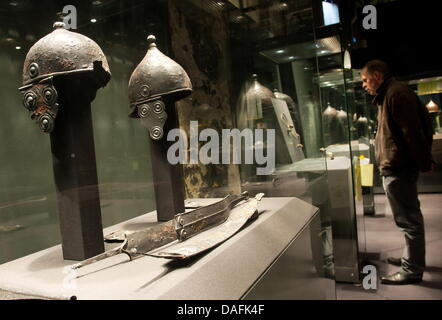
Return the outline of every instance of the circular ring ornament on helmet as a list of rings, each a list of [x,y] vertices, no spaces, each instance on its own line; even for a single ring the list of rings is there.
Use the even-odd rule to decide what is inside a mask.
[[[36,110],[35,109],[37,105],[37,96],[33,90],[26,92],[24,96],[23,103],[26,109],[27,109],[30,111]]]
[[[154,113],[159,114],[163,113],[165,110],[165,104],[161,101],[155,101],[153,105],[153,109]]]
[[[48,114],[44,114],[39,117],[38,122],[39,125],[41,130],[45,133],[49,133],[53,131],[54,125],[54,119]]]
[[[38,64],[34,62],[35,63],[31,63],[29,67],[29,72],[30,78],[34,78],[38,76],[39,74],[39,69]]]
[[[49,106],[53,106],[57,101],[58,96],[56,90],[52,87],[48,87],[50,86],[43,88],[43,96],[45,103]]]
[[[146,118],[150,116],[151,116],[151,109],[149,105],[148,104],[144,104],[138,107],[138,114],[140,118]]]
[[[160,140],[163,136],[163,130],[162,128],[158,126],[153,126],[150,131],[150,135],[153,140]]]
[[[146,98],[150,96],[151,90],[149,86],[147,85],[143,85],[141,88],[141,95]]]

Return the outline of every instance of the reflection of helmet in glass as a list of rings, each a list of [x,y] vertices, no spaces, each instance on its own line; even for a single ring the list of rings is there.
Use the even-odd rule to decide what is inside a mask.
[[[345,111],[341,109],[341,110],[338,111],[336,115],[339,120],[346,120],[348,115],[347,116],[347,112],[345,112]]]
[[[357,121],[359,123],[364,124],[368,124],[368,119],[366,117],[362,116],[360,116]]]
[[[155,37],[151,35],[147,38],[149,45],[146,55],[134,71],[130,79],[128,88],[130,105],[131,109],[130,116],[143,119],[150,133],[152,139],[157,140],[161,139],[163,135],[163,127],[167,117],[165,106],[163,100],[168,100],[174,102],[189,96],[192,92],[192,84],[185,70],[176,62],[162,53],[157,47]]]
[[[252,78],[253,76],[253,81],[252,85],[248,90],[246,94],[247,98],[251,98],[260,99],[263,104],[271,104],[271,98],[276,98],[273,92],[269,89],[261,84],[258,80],[258,75],[253,73]]]
[[[53,83],[54,77],[65,76],[76,73],[92,73],[94,80],[97,89],[106,85],[110,79],[111,75],[107,61],[101,49],[94,41],[83,35],[64,29],[64,23],[57,21],[54,25],[55,30],[38,41],[30,49],[25,60],[23,70],[23,86],[19,90],[23,92],[24,96],[24,105],[31,113],[31,118],[38,121],[40,128],[43,132],[49,133],[53,130],[54,124],[58,111],[58,95]]]
[[[328,117],[336,117],[338,112],[334,107],[333,108],[329,102],[328,105],[326,109],[324,110],[323,115],[323,116]]]
[[[245,94],[246,109],[247,119],[254,120],[263,119],[263,110],[267,109],[272,107],[272,103],[271,98],[275,99],[276,98],[272,91],[261,84],[258,80],[258,76],[255,74],[253,74],[253,81],[251,85],[247,90]]]
[[[274,89],[274,94],[276,98],[276,99],[283,100],[286,102],[289,109],[290,110],[296,110],[296,105],[292,98],[286,94],[280,92],[276,89]]]

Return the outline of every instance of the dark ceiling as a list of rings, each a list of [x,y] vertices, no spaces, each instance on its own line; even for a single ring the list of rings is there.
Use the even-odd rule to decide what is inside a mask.
[[[433,76],[442,74],[442,37],[440,1],[407,1],[403,0],[377,5],[378,19],[378,30],[362,30],[362,11],[358,16],[357,24],[360,33],[367,41],[367,48],[353,51],[353,68],[361,68],[367,61],[377,58],[386,61],[390,66],[394,75],[403,79],[413,79]]]

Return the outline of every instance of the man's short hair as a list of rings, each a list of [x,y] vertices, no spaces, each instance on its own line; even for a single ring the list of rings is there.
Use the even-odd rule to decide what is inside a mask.
[[[387,64],[384,62],[380,60],[371,60],[365,65],[363,69],[366,69],[368,73],[373,74],[374,72],[378,72],[384,75],[388,75],[390,72],[390,70]]]

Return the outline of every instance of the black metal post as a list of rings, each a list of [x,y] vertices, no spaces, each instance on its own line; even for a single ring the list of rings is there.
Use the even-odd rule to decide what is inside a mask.
[[[373,187],[366,187],[362,186],[362,195],[363,201],[364,215],[369,216],[374,216],[376,212],[375,207],[373,189]]]
[[[54,131],[50,134],[53,160],[53,165],[58,202],[63,254],[64,259],[80,261],[104,252],[104,246],[99,192],[93,133],[91,109],[91,102],[94,98],[96,91],[94,86],[87,76],[81,75],[71,76],[56,83],[59,99],[59,112],[55,124]]]
[[[174,215],[185,211],[184,202],[184,187],[182,166],[179,164],[175,165],[171,165],[167,158],[167,153],[168,149],[174,142],[167,142],[167,133],[171,130],[179,127],[178,116],[173,102],[165,102],[168,116],[167,120],[164,126],[164,135],[161,140],[155,141],[149,138],[150,142],[150,150],[152,162],[152,167],[156,204],[157,217],[158,221],[167,221],[173,219]]]

